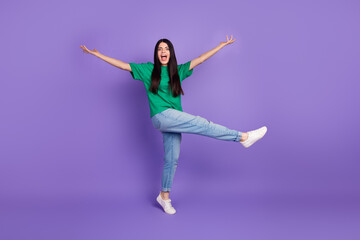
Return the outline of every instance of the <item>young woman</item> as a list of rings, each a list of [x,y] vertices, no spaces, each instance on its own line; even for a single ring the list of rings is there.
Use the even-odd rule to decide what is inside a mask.
[[[150,116],[154,127],[161,132],[163,136],[164,152],[164,163],[161,184],[161,190],[157,198],[158,202],[167,214],[173,214],[177,211],[172,206],[169,196],[180,152],[181,133],[186,133],[197,134],[214,138],[219,140],[240,142],[246,149],[264,136],[267,130],[266,126],[260,128],[252,131],[244,132],[229,129],[223,126],[214,123],[204,118],[183,112],[181,104],[181,95],[184,95],[181,85],[182,81],[191,75],[194,67],[202,63],[213,55],[222,48],[229,44],[233,43],[236,39],[232,39],[232,34],[230,39],[227,37],[227,42],[222,42],[215,48],[184,64],[177,65],[174,47],[168,39],[161,39],[156,43],[154,53],[154,63],[149,62],[137,64],[135,63],[126,63],[103,55],[95,49],[92,51],[82,45],[83,52],[91,54],[121,69],[129,71],[132,77],[143,82],[146,88],[150,109]]]

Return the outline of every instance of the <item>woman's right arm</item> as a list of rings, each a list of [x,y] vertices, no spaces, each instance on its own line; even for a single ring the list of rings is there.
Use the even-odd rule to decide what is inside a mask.
[[[80,48],[82,48],[84,53],[89,53],[103,60],[112,65],[121,69],[126,70],[131,72],[131,69],[130,64],[124,62],[110,57],[108,57],[102,54],[96,50],[97,49],[91,50],[87,49],[84,45],[81,45]]]

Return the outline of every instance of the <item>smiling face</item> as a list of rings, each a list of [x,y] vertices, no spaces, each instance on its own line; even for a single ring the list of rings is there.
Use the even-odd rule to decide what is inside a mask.
[[[165,42],[161,42],[158,47],[158,57],[160,62],[162,66],[167,66],[168,63],[170,58],[170,51],[168,46]]]

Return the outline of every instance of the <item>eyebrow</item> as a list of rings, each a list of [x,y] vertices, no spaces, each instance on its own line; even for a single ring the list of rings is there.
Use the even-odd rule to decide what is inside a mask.
[[[162,47],[157,47],[160,48],[164,48]],[[170,47],[165,47],[168,48]]]

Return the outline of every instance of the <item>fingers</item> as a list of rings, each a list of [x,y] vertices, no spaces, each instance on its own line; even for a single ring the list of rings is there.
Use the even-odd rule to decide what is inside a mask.
[[[225,43],[231,43],[235,41],[237,39],[233,39],[233,35],[232,34],[230,39],[229,40],[228,35],[226,35],[227,39],[227,42]]]
[[[84,53],[90,53],[90,50],[87,49],[86,46],[82,45],[79,47],[82,48]]]

